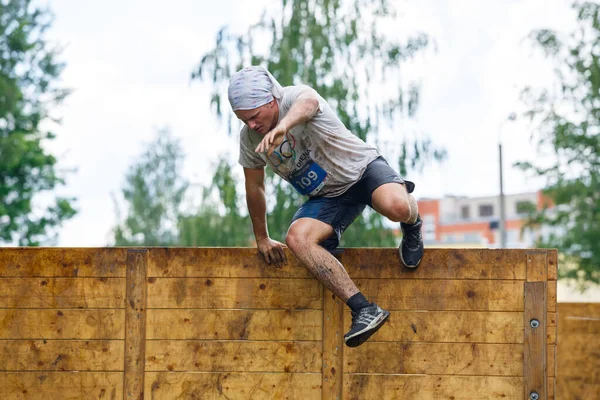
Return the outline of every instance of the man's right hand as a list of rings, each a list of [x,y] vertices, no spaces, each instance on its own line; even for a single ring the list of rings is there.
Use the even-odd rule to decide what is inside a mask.
[[[268,264],[275,264],[276,268],[281,268],[288,263],[283,249],[284,245],[279,242],[266,237],[257,241],[257,245],[258,249],[263,255],[265,259]]]

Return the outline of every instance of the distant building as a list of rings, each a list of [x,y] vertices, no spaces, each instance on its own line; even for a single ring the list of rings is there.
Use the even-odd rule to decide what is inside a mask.
[[[422,199],[418,201],[420,215],[423,221],[423,237],[426,245],[433,245],[471,247],[500,247],[500,201],[499,196],[487,197],[472,197],[447,196],[441,199]],[[509,195],[505,195],[506,239],[507,248],[525,248],[534,246],[536,239],[542,232],[529,229],[522,231],[527,213],[532,207],[539,210],[544,207],[544,198],[542,192],[537,192]]]

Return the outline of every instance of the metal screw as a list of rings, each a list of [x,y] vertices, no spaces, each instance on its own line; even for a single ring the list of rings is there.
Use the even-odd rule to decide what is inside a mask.
[[[538,400],[539,398],[539,396],[537,392],[533,391],[534,392],[531,392],[529,397],[530,399],[531,400]]]
[[[535,329],[535,328],[539,327],[540,324],[538,320],[536,319],[532,319],[530,322],[531,327]],[[535,393],[534,391],[533,393]],[[537,396],[537,393],[536,394]]]

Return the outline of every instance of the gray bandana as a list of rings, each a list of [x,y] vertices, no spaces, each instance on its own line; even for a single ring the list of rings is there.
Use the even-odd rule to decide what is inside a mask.
[[[237,72],[231,77],[228,90],[228,98],[233,111],[240,110],[251,110],[263,106],[276,98],[280,99],[282,96],[282,87],[270,73],[265,68],[258,66],[249,66]]]

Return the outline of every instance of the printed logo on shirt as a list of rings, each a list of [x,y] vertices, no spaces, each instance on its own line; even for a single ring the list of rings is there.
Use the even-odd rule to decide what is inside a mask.
[[[273,153],[270,159],[272,166],[285,176],[298,192],[304,195],[313,195],[319,192],[328,180],[330,176],[323,168],[310,157],[311,150],[307,149],[303,151],[297,157],[296,146],[297,142],[294,136],[288,132],[285,139],[281,144]]]

